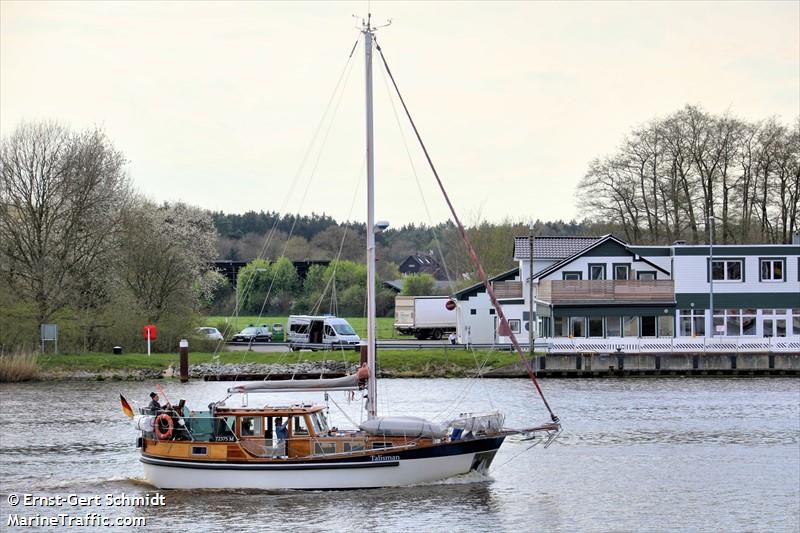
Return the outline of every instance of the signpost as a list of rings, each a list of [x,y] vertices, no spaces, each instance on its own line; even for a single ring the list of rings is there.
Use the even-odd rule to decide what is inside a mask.
[[[156,326],[151,324],[143,326],[143,336],[147,342],[147,352],[148,356],[151,355],[151,341],[156,340],[157,336]]]

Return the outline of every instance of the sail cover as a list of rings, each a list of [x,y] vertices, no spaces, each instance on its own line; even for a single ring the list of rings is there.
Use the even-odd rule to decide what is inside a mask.
[[[317,379],[262,381],[253,382],[237,385],[228,389],[228,393],[263,392],[281,392],[314,391],[355,390],[359,389],[359,383],[363,378],[357,373],[343,377],[324,379]]]
[[[447,432],[447,428],[437,423],[431,422],[423,418],[407,416],[396,416],[392,417],[380,417],[368,420],[362,423],[359,427],[361,430],[373,435],[416,437],[443,438]]]

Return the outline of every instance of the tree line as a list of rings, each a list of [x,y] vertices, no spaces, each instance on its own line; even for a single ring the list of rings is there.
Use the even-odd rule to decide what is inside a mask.
[[[712,230],[715,243],[790,243],[794,233],[800,230],[798,207],[800,203],[800,119],[788,126],[773,118],[752,122],[728,114],[716,115],[695,106],[687,106],[666,117],[654,119],[633,129],[623,140],[616,152],[592,161],[577,190],[578,206],[594,221],[610,221],[627,241],[638,243],[666,243],[681,239],[691,243],[710,242]]]
[[[22,123],[14,132],[0,141],[0,352],[17,347],[36,347],[40,323],[58,323],[61,349],[81,351],[108,350],[117,343],[131,349],[140,344],[142,325],[157,322],[159,331],[156,348],[175,349],[179,338],[188,335],[200,320],[199,311],[209,302],[223,277],[207,267],[216,255],[216,232],[209,212],[183,204],[157,204],[135,193],[125,171],[126,158],[99,128],[79,132],[54,122]]]

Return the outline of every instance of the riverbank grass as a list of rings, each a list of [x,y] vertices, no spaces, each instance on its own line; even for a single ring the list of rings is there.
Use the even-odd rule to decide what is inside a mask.
[[[13,382],[28,381],[34,379],[38,376],[40,368],[38,355],[34,353],[14,353],[12,354],[4,354],[0,355],[0,382]]]

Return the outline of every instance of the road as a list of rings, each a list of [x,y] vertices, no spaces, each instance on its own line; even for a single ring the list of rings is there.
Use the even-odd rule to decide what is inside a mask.
[[[411,340],[384,340],[378,342],[378,349],[420,349],[441,348],[449,344],[447,340],[427,340],[421,341],[413,339]],[[236,343],[228,342],[226,345],[226,351],[251,351],[264,353],[275,352],[290,352],[288,343],[253,343],[251,347],[246,343]],[[455,345],[459,347],[464,347],[461,345]]]

